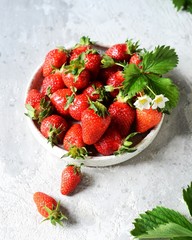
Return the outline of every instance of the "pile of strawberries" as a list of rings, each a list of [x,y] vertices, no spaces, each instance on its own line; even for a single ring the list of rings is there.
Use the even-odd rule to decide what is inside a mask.
[[[137,96],[128,101],[126,97],[122,92],[125,79],[123,69],[124,64],[136,64],[138,67],[142,60],[137,50],[137,46],[130,41],[120,44],[116,44],[109,48],[103,53],[99,52],[95,46],[88,37],[82,37],[79,43],[74,46],[70,51],[63,48],[59,48],[52,50],[46,55],[42,68],[43,81],[40,89],[31,89],[28,93],[26,100],[27,115],[31,117],[37,124],[43,136],[48,139],[51,145],[63,145],[63,148],[67,151],[67,155],[73,158],[84,158],[87,156],[95,156],[99,154],[106,156],[135,150],[133,140],[136,133],[146,133],[161,121],[162,113],[153,108],[140,110],[135,108],[133,104]],[[112,66],[107,63],[112,60],[116,63]]]

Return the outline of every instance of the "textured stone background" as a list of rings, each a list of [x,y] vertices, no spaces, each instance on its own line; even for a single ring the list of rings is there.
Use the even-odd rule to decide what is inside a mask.
[[[130,239],[129,231],[132,227],[132,221],[141,212],[158,205],[163,205],[178,210],[187,215],[187,209],[182,200],[181,189],[189,184],[192,179],[192,164],[191,160],[192,150],[192,53],[192,15],[184,12],[177,12],[173,7],[171,0],[124,0],[112,1],[96,0],[73,1],[29,0],[1,0],[0,9],[0,27],[1,31],[0,42],[0,77],[1,81],[0,90],[0,134],[0,239],[5,240],[43,239],[50,240],[56,239],[81,240],[125,240]],[[169,45],[175,48],[179,56],[180,61],[178,67],[167,75],[172,77],[180,88],[181,95],[178,107],[173,111],[171,115],[166,117],[161,130],[154,142],[143,153],[129,161],[113,167],[99,168],[84,168],[85,178],[73,196],[69,197],[61,196],[59,189],[61,172],[65,165],[64,161],[56,159],[38,144],[30,132],[24,114],[24,100],[26,87],[35,70],[42,62],[47,51],[59,45],[70,46],[77,42],[82,35],[89,35],[91,39],[108,45],[125,41],[126,38],[139,39],[143,48],[151,49],[157,45]],[[52,227],[50,223],[39,224],[42,219],[36,211],[32,198],[34,191],[43,191],[54,196],[57,200],[60,199],[70,219],[64,228],[59,227]]]

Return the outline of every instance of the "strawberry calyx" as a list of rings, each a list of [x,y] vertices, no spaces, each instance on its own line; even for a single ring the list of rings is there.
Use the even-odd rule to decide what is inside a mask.
[[[35,120],[39,122],[37,123],[41,123],[43,119],[49,116],[53,111],[53,106],[52,108],[51,103],[50,101],[45,98],[47,97],[43,97],[40,102],[40,104],[37,104],[35,108],[30,105],[31,104],[26,104],[25,106],[27,110],[27,113],[24,114],[29,117],[33,120]]]
[[[97,95],[98,93],[99,97],[97,100],[98,101],[103,101],[104,99],[108,99],[107,91],[105,87],[107,86],[103,87],[104,86],[100,87],[97,87],[93,84],[92,83],[93,91],[91,94],[93,97],[93,95]]]
[[[42,222],[49,220],[50,220],[50,222],[54,225],[58,224],[57,223],[62,226],[63,226],[62,220],[68,220],[68,219],[60,210],[60,202],[59,200],[55,209],[55,207],[53,204],[52,209],[51,209],[46,206],[44,206],[44,208],[47,212],[48,213],[48,217],[43,220]]]
[[[74,49],[81,46],[88,46],[93,44],[93,43],[88,36],[82,36],[80,39],[79,43],[77,43],[73,49]]]
[[[73,158],[74,159],[84,159],[88,156],[88,152],[86,148],[84,147],[78,147],[74,145],[74,146],[72,145],[67,153],[62,156],[63,157],[69,156]]]
[[[95,113],[99,116],[104,118],[107,114],[109,114],[106,107],[101,103],[98,101],[96,101],[94,102],[89,99],[89,104],[90,104],[89,108],[94,110]]]
[[[54,127],[51,123],[50,125],[48,135],[48,143],[50,143],[52,147],[53,147],[53,146],[58,144],[58,135],[61,134],[62,130],[61,131],[61,127],[55,128],[57,127]]]
[[[101,61],[101,67],[103,68],[107,68],[111,67],[115,65],[117,65],[124,68],[128,63],[126,61],[120,62],[121,61],[116,61],[111,57],[105,54],[104,54]]]
[[[63,71],[65,74],[70,73],[75,76],[75,81],[76,81],[81,72],[85,69],[85,63],[84,58],[85,60],[84,54],[86,53],[83,53],[79,55],[78,58],[71,61],[70,60],[70,64],[65,66],[61,66],[63,67]]]
[[[121,154],[127,152],[133,152],[137,150],[137,149],[133,147],[133,142],[129,139],[133,138],[136,134],[139,134],[136,132],[134,132],[130,134],[123,140],[122,144],[117,151],[114,152],[115,155]]]
[[[139,46],[139,41],[135,42],[132,41],[132,39],[127,39],[125,43],[127,44],[127,53],[130,55],[134,54],[135,52],[139,52],[140,51]]]
[[[67,101],[64,107],[64,110],[67,110],[72,103],[74,102],[75,96],[75,92],[72,93],[72,94],[68,96],[68,94],[66,97]]]

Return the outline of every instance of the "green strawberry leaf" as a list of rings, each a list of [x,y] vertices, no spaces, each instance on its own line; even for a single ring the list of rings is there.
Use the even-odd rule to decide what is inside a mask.
[[[191,216],[192,216],[192,183],[191,181],[191,185],[188,186],[187,189],[183,189],[183,198],[185,201],[187,205]]]
[[[123,71],[125,79],[123,83],[124,88],[124,92],[131,98],[137,93],[141,91],[145,88],[148,83],[148,79],[146,78],[144,74],[142,74],[140,69],[134,64],[130,64],[126,66],[125,65],[124,71]]]
[[[192,237],[192,224],[181,214],[180,213],[170,209],[163,207],[157,206],[157,207],[151,210],[152,211],[147,211],[143,214],[140,214],[140,218],[135,219],[134,223],[133,223],[135,227],[131,232],[132,235],[136,237],[141,239],[150,238],[165,238],[186,237]]]
[[[187,11],[191,13],[192,13],[192,0],[172,0],[174,5],[177,10],[178,11],[182,10]]]
[[[174,49],[172,49],[168,46],[157,46],[154,51],[149,52],[145,52],[143,55],[143,60],[141,64],[142,66],[143,72],[150,73],[160,74],[161,75],[166,73],[176,67],[178,63],[178,57]]]

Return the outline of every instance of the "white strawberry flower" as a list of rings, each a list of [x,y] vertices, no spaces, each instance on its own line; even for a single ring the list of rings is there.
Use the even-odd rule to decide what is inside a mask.
[[[165,103],[170,100],[162,94],[158,95],[156,95],[154,99],[152,101],[152,109],[163,108],[165,107]]]
[[[144,96],[138,97],[139,98],[135,101],[134,106],[140,110],[147,109],[151,108],[150,107],[150,102],[151,104],[152,100],[149,96],[145,95]]]

